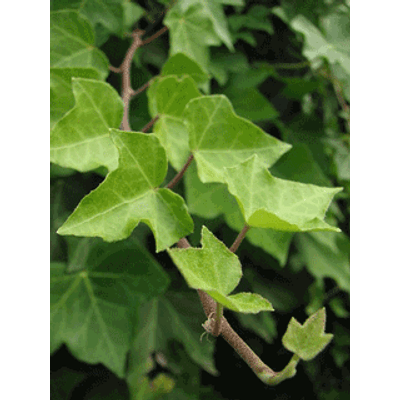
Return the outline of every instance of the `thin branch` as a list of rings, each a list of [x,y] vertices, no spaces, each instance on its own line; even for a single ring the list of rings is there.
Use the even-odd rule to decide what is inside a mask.
[[[146,89],[150,84],[153,80],[153,78],[151,79],[138,89],[136,90],[134,90],[134,96],[138,95],[140,93]]]
[[[120,67],[115,67],[111,65],[110,64],[109,68],[112,72],[116,73],[120,73],[122,72]]]
[[[144,133],[148,131],[154,124],[159,118],[159,116],[157,115],[150,121],[149,121],[142,130],[143,133],[144,131]]]
[[[131,130],[129,122],[129,108],[130,100],[135,93],[131,86],[131,82],[130,73],[132,60],[136,51],[142,44],[141,36],[145,31],[137,30],[132,33],[133,41],[127,52],[123,61],[119,69],[122,71],[122,99],[124,103],[124,112],[121,127],[122,130],[129,131]]]
[[[187,161],[183,167],[168,184],[166,187],[167,188],[171,189],[180,181],[184,174],[187,169],[191,163],[193,159],[193,154],[190,154],[190,155]]]
[[[143,46],[151,42],[160,36],[169,29],[167,28],[169,27],[165,26],[162,28],[154,34],[142,42],[142,46]]]
[[[222,315],[221,322],[220,335],[225,339],[263,382],[271,385],[275,385],[285,379],[292,377],[296,372],[295,368],[299,360],[298,356],[294,355],[285,368],[279,372],[275,372],[260,359],[254,352],[233,329],[228,322]],[[217,303],[205,292],[199,289],[197,291],[207,319],[212,314],[217,312]],[[177,242],[177,247],[182,248],[190,248],[191,246],[185,237]],[[212,328],[211,333],[213,334],[214,330]]]
[[[245,236],[248,231],[250,228],[250,226],[246,225],[245,225],[241,232],[239,234],[236,239],[232,245],[229,250],[234,253],[235,253]]]
[[[220,335],[222,326],[223,310],[223,306],[219,303],[217,301],[216,308],[216,316],[215,323],[213,328],[212,335],[216,337]]]

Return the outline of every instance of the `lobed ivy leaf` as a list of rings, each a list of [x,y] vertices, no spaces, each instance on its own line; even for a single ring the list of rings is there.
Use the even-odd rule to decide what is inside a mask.
[[[168,249],[168,252],[187,282],[190,287],[206,291],[216,301],[225,307],[237,312],[250,313],[257,313],[261,311],[273,311],[273,307],[267,300],[256,294],[250,293],[241,293],[233,295],[229,295],[237,286],[242,276],[242,271],[239,259],[235,254],[229,251],[222,242],[217,239],[204,225],[202,231],[202,249],[193,248],[185,249]]]
[[[185,197],[188,207],[190,213],[197,215],[203,218],[214,219],[220,215],[223,215],[225,221],[228,226],[238,232],[242,230],[245,222],[235,197],[228,191],[226,184],[216,183],[202,183],[197,174],[196,167],[193,163],[185,173],[184,177],[185,187]],[[254,227],[247,232],[245,239],[254,245],[260,247],[279,261],[281,266],[285,265],[287,260],[289,249],[293,234],[289,232],[284,232],[271,229],[257,228]]]
[[[66,112],[70,110],[75,104],[72,86],[72,78],[83,78],[100,80],[100,75],[98,71],[93,68],[69,68],[50,68],[50,123],[52,129],[56,122],[64,116]]]
[[[325,308],[322,308],[308,318],[302,326],[293,316],[290,321],[287,330],[282,339],[282,342],[285,348],[296,354],[302,359],[306,361],[311,360],[327,346],[332,339],[334,335],[325,333],[325,329],[326,315]]]
[[[123,112],[123,103],[115,89],[107,83],[94,80],[78,78],[72,78],[72,89],[75,100],[75,105],[53,128],[50,139],[51,161],[65,167],[73,168],[82,172],[92,170],[104,165],[110,172],[118,167],[118,153],[110,137],[109,128],[117,128],[122,120]]]
[[[75,357],[89,363],[101,362],[121,378],[124,376],[125,358],[129,349],[133,330],[136,323],[138,310],[141,304],[164,292],[169,282],[168,276],[144,248],[133,241],[127,241],[111,244],[106,244],[97,239],[92,238],[76,245],[70,251],[70,259],[76,261],[79,257],[80,269],[65,263],[51,263],[51,348],[54,352],[62,343],[66,344]]]
[[[180,3],[185,10],[188,5],[199,3],[202,7],[202,14],[206,16],[211,21],[213,29],[215,33],[224,44],[228,47],[230,51],[234,51],[234,49],[228,26],[227,20],[224,13],[223,8],[223,4],[232,4],[232,0],[221,0],[217,1],[213,0],[184,0]],[[238,4],[243,5],[243,0]],[[234,2],[237,4],[239,2]]]
[[[220,40],[213,30],[212,22],[203,14],[203,8],[201,4],[193,4],[183,10],[179,2],[168,11],[163,23],[169,28],[170,34],[170,56],[174,55],[178,53],[183,53],[193,59],[203,68],[207,70],[209,59],[209,46],[219,46]]]
[[[157,189],[163,181],[167,172],[167,161],[165,152],[156,136],[140,133],[111,130],[111,136],[118,149],[120,156],[118,168],[109,174],[101,185],[83,199],[73,213],[57,232],[62,235],[91,236],[101,236],[106,242],[126,239],[141,220],[153,230],[156,242],[156,252],[162,251],[193,231],[193,222],[188,214],[186,206],[182,198],[168,189]]]
[[[201,94],[197,88],[195,82],[191,77],[186,75],[181,78],[172,75],[172,76],[161,77],[154,80],[147,91],[149,102],[149,110],[152,117],[159,115],[159,117],[166,115],[178,117],[182,116],[185,107],[190,100],[201,96]]]
[[[184,75],[189,75],[198,85],[208,82],[209,76],[203,68],[195,61],[187,55],[183,53],[177,53],[169,58],[162,68],[161,73],[162,76],[175,75],[181,77]]]
[[[347,74],[350,75],[349,36],[349,30],[347,34],[346,42],[342,41],[342,36],[338,37],[331,33],[332,31],[331,24],[326,23],[326,27],[329,35],[326,37],[305,17],[302,15],[298,15],[295,19],[291,21],[291,27],[305,35],[306,41],[306,45],[304,51],[305,56],[312,61],[317,58],[324,57],[332,64],[340,64]],[[337,31],[339,26],[343,29],[349,28],[349,20],[347,26],[343,24],[343,19],[338,19],[342,25],[335,25],[335,32]],[[338,22],[334,18],[333,22]]]
[[[168,359],[171,351],[171,341],[179,341],[183,346],[188,356],[198,365],[211,374],[216,375],[217,371],[214,362],[213,354],[214,350],[215,342],[200,341],[201,334],[203,333],[202,323],[204,322],[204,313],[199,304],[197,293],[187,292],[183,293],[168,291],[167,293],[141,306],[140,315],[140,326],[135,331],[135,337],[131,347],[130,365],[135,366],[129,373],[133,378],[137,373],[136,366],[142,364],[148,355],[156,351],[161,351]],[[144,324],[146,326],[144,332],[140,329]]]
[[[157,115],[160,117],[154,126],[153,131],[158,138],[165,149],[169,160],[174,168],[178,170],[183,166],[187,159],[189,154],[188,135],[182,116],[186,104],[192,99],[201,96],[193,79],[185,74],[182,78],[172,75],[155,79],[148,90],[149,108],[150,113],[153,117]]]
[[[94,47],[94,41],[95,39],[93,29],[86,17],[83,16],[74,11],[66,10],[50,12],[50,67],[92,67],[99,71],[103,79],[107,77],[109,72],[108,64],[108,60],[104,53]]]
[[[212,95],[194,99],[187,104],[184,112],[184,116],[189,132],[189,145],[197,164],[199,176],[202,182],[225,182],[224,168],[237,165],[254,154],[258,154],[263,164],[267,167],[271,166],[278,158],[289,150],[291,146],[267,134],[260,128],[249,121],[236,115],[230,102],[225,95]]]
[[[127,25],[127,17],[132,24],[140,18],[144,11],[143,9],[135,4],[126,2],[123,0],[51,0],[51,11],[68,10],[73,10],[87,18],[95,30],[96,42],[98,46],[106,42],[111,34],[122,36],[124,32],[124,29]]]
[[[325,214],[334,195],[342,190],[342,188],[329,188],[289,181],[273,177],[256,154],[238,166],[225,169],[225,178],[230,192],[236,197],[246,222],[250,226],[293,232],[316,231],[333,231],[340,232],[340,229],[332,226],[323,221]]]

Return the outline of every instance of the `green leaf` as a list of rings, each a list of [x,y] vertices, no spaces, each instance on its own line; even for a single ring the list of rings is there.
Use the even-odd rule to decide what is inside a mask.
[[[133,241],[127,241],[108,245],[96,239],[84,240],[83,246],[75,246],[75,251],[79,251],[79,260],[84,268],[74,273],[66,273],[66,263],[51,263],[51,350],[56,350],[62,343],[66,343],[73,355],[83,361],[90,363],[101,362],[122,378],[124,374],[125,358],[128,351],[138,308],[143,301],[147,301],[163,292],[168,284],[168,276],[144,248]],[[70,259],[78,259],[72,250]]]
[[[179,2],[168,11],[163,23],[169,28],[170,34],[170,56],[180,53],[184,53],[199,64],[206,70],[208,69],[209,55],[208,47],[213,45],[216,46],[220,44],[220,40],[213,30],[212,24],[208,17],[204,15],[202,4],[194,4],[183,11]]]
[[[184,75],[189,75],[198,85],[204,83],[208,82],[209,78],[208,74],[205,71],[199,64],[188,56],[183,53],[177,53],[169,58],[162,68],[161,75],[164,76],[172,75],[176,75],[181,78]]]
[[[167,160],[164,150],[155,136],[141,133],[111,130],[111,136],[120,154],[119,165],[117,169],[109,174],[101,185],[84,198],[63,226],[59,229],[58,233],[64,235],[89,236],[99,236],[108,241],[114,241],[127,238],[140,221],[146,223],[152,230],[155,236],[157,253],[175,243],[193,230],[193,223],[182,198],[168,189],[157,189],[162,182],[167,172]]]
[[[237,114],[242,117],[254,121],[261,121],[274,119],[279,117],[279,113],[269,101],[255,88],[249,88],[242,90],[224,90],[224,94],[229,98]]]
[[[159,138],[161,143],[165,149],[169,160],[175,169],[178,170],[185,164],[189,154],[188,133],[182,117],[183,111],[187,103],[192,99],[201,96],[193,79],[185,74],[182,78],[172,75],[155,79],[148,90],[147,93],[149,101],[149,111],[152,116],[158,115],[159,119],[154,126],[153,130],[155,135]]]
[[[129,16],[129,22],[133,20],[132,25],[135,21],[135,17],[140,18],[141,14],[137,17],[139,11],[145,11],[135,4],[122,0],[51,0],[51,11],[67,10],[68,11],[73,10],[79,12],[79,14],[87,18],[95,30],[96,34],[96,42],[99,45],[105,43],[111,34],[122,36],[126,26],[125,21]],[[124,14],[128,13],[128,17]]]
[[[103,79],[106,78],[109,72],[107,58],[101,51],[94,47],[94,33],[92,27],[86,18],[73,11],[63,10],[50,13],[50,18],[51,37],[50,46],[50,67],[80,67],[93,68],[99,71]]]
[[[289,150],[291,146],[267,134],[260,128],[249,121],[236,115],[230,102],[224,95],[215,95],[211,96],[204,96],[190,101],[185,108],[184,115],[189,131],[189,145],[197,164],[200,178],[202,182],[224,182],[224,167],[234,167],[254,154],[259,155],[264,165],[269,167],[283,154]]]
[[[231,53],[227,50],[223,48],[218,48],[211,52],[210,71],[217,81],[218,81],[219,85],[223,86],[228,82],[229,72],[238,73],[242,73],[251,71],[249,63],[245,55],[241,53]]]
[[[225,168],[225,178],[230,192],[236,197],[246,222],[250,226],[293,232],[299,232],[315,230],[340,231],[339,229],[331,226],[323,221],[325,214],[334,195],[343,189],[339,188],[328,188],[288,181],[273,177],[257,155],[255,155],[235,168]]]
[[[235,31],[239,31],[240,29],[247,28],[254,30],[258,30],[266,32],[273,36],[274,31],[272,23],[268,20],[268,16],[270,13],[269,9],[264,6],[260,5],[254,5],[248,12],[244,14],[234,14],[229,17],[228,20],[230,28]]]
[[[149,110],[152,117],[167,115],[178,117],[182,116],[186,104],[192,99],[202,96],[197,88],[193,79],[189,76],[184,76],[181,78],[174,76],[166,76],[154,80],[148,89],[147,93],[149,100]]]
[[[224,13],[222,4],[231,4],[231,0],[221,0],[217,1],[213,0],[183,0],[181,4],[185,10],[188,6],[194,3],[201,4],[202,8],[202,14],[206,16],[212,23],[213,29],[215,33],[228,48],[233,52],[234,49],[228,28],[227,20]]]
[[[180,170],[186,162],[190,153],[188,138],[188,133],[186,125],[184,123],[183,119],[171,116],[165,115],[157,121],[153,128],[153,132],[159,139],[167,154],[169,161],[176,171]]]
[[[290,180],[303,183],[307,183],[324,186],[332,186],[332,184],[314,158],[309,146],[303,143],[298,142],[293,144],[291,151],[285,154],[274,164],[270,170],[271,173],[278,178]]]
[[[241,293],[228,296],[237,286],[242,276],[242,270],[238,257],[227,249],[224,244],[214,237],[212,233],[203,225],[202,234],[202,249],[193,248],[185,249],[168,249],[168,252],[187,282],[189,286],[195,289],[200,289],[205,291],[219,303],[232,310],[245,313],[257,313],[261,311],[272,311],[273,307],[267,300],[258,295],[250,293]]]
[[[65,113],[71,109],[74,105],[74,98],[72,88],[72,78],[100,79],[100,75],[98,71],[92,68],[50,68],[50,117],[51,129],[57,121],[63,117]]]
[[[124,32],[123,15],[123,9],[122,0],[83,0],[80,10],[80,13],[86,16],[93,26],[100,25],[108,32],[122,36]]]
[[[126,0],[122,2],[123,9],[124,27],[126,31],[129,31],[134,24],[139,21],[144,14],[145,14],[145,10],[137,4]]]
[[[75,99],[75,105],[54,127],[51,133],[50,143],[51,153],[51,161],[65,167],[73,168],[82,172],[92,170],[104,165],[110,172],[118,167],[118,154],[109,134],[109,128],[117,128],[122,120],[123,112],[123,103],[115,89],[107,83],[93,80],[78,78],[72,78],[72,89]]]
[[[327,38],[306,18],[302,15],[298,15],[295,19],[291,21],[291,27],[305,35],[306,41],[306,46],[304,50],[304,53],[307,58],[312,61],[317,58],[325,56],[331,64],[339,63],[348,74],[350,74],[349,40],[349,31],[348,36],[343,42],[343,35],[339,37],[335,38],[335,33],[332,32],[332,21],[329,20],[329,34]],[[341,27],[341,25],[335,25],[333,29],[336,33]],[[342,28],[347,29],[344,25]],[[344,22],[340,18],[341,23]]]
[[[167,292],[166,294],[142,305],[139,317],[140,324],[136,330],[134,340],[131,348],[130,361],[131,368],[128,372],[128,382],[133,385],[138,382],[145,371],[144,362],[154,351],[160,351],[168,357],[171,347],[172,340],[181,342],[188,356],[197,364],[213,376],[217,374],[213,357],[215,342],[204,341],[200,343],[200,338],[203,331],[202,325],[205,317],[201,308],[197,294],[191,293]]]
[[[332,339],[334,335],[325,333],[325,327],[326,315],[325,308],[322,308],[314,314],[309,317],[302,326],[296,319],[292,317],[289,323],[287,330],[282,339],[282,342],[285,348],[296,354],[302,359],[307,361],[312,359],[326,347]]]
[[[202,183],[199,178],[196,171],[196,167],[193,163],[188,169],[184,175],[185,187],[185,196],[188,206],[189,212],[208,219],[214,219],[222,214],[228,226],[238,232],[242,230],[245,222],[239,207],[235,198],[228,190],[226,184],[216,183]],[[281,266],[285,265],[288,256],[289,246],[293,236],[291,233],[278,231],[270,229],[256,228],[253,227],[246,235],[245,239],[254,245],[260,247],[279,261]]]
[[[296,243],[300,251],[301,259],[311,274],[320,280],[325,277],[334,279],[339,287],[346,292],[350,292],[350,268],[349,259],[350,253],[349,238],[343,233],[315,232],[296,236]]]

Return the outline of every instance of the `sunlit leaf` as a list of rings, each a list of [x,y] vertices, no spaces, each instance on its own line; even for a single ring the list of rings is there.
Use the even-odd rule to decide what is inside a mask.
[[[343,189],[339,188],[329,188],[289,181],[273,177],[256,154],[249,159],[236,167],[226,168],[225,176],[229,191],[236,197],[245,219],[246,223],[250,226],[293,232],[311,231],[315,230],[340,231],[339,229],[329,225],[324,220],[325,214],[334,195]]]
[[[68,111],[73,107],[75,102],[72,87],[72,78],[100,79],[100,75],[98,71],[92,68],[50,68],[50,117],[51,129],[57,121]]]
[[[199,176],[202,182],[225,182],[224,168],[237,165],[254,154],[258,154],[262,163],[269,168],[280,156],[289,150],[291,146],[267,134],[260,128],[249,121],[236,115],[230,102],[224,95],[214,95],[212,96],[204,96],[190,101],[185,108],[184,115],[189,131],[189,145],[197,164]]]
[[[164,150],[155,136],[140,133],[111,130],[111,136],[120,154],[119,165],[117,169],[109,174],[101,185],[84,198],[66,222],[57,232],[63,235],[90,236],[99,236],[108,241],[115,241],[127,238],[140,221],[145,222],[152,230],[155,236],[157,251],[163,250],[191,232],[193,228],[193,223],[182,198],[168,189],[157,189],[163,181],[167,171],[167,160]]]
[[[52,12],[50,16],[50,66],[55,67],[77,67],[96,68],[104,79],[109,73],[107,58],[104,53],[94,47],[94,34],[93,29],[89,22],[86,18],[74,11],[64,10]]]
[[[302,326],[294,317],[290,321],[287,330],[282,339],[282,342],[285,348],[296,354],[302,359],[307,361],[312,359],[326,347],[332,339],[334,335],[325,333],[325,327],[326,315],[325,308],[322,308],[307,319]]]
[[[163,23],[169,28],[170,34],[170,56],[174,55],[178,53],[184,53],[198,63],[207,70],[209,59],[209,46],[216,46],[220,44],[220,40],[213,30],[212,23],[207,16],[204,15],[202,4],[194,4],[183,11],[179,2],[168,11]]]
[[[72,89],[75,100],[75,105],[53,128],[50,139],[51,161],[65,167],[73,168],[82,172],[105,166],[110,172],[118,166],[118,152],[110,137],[109,128],[117,128],[122,120],[123,110],[123,103],[116,90],[107,83],[88,79],[72,78]]]
[[[212,233],[203,225],[202,236],[202,248],[176,249],[168,249],[169,254],[185,278],[189,286],[196,289],[200,289],[205,291],[219,303],[232,310],[245,313],[256,313],[262,311],[273,311],[272,305],[265,299],[258,295],[251,293],[241,293],[229,295],[237,286],[242,276],[242,270],[238,257],[227,249],[224,244],[214,237]]]

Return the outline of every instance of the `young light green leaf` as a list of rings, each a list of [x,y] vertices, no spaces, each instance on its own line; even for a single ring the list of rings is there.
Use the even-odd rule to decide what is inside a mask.
[[[172,117],[174,116],[165,115],[157,121],[153,128],[153,133],[158,137],[168,156],[168,160],[175,170],[179,171],[183,167],[187,160],[190,153],[187,128],[182,118]]]
[[[149,102],[149,110],[152,117],[167,115],[178,117],[182,116],[182,114],[186,105],[190,100],[201,96],[201,94],[197,88],[195,82],[191,77],[186,75],[181,78],[173,75],[171,76],[161,77],[154,80],[147,91]]]
[[[117,169],[109,174],[101,185],[84,198],[73,213],[57,233],[64,235],[89,236],[100,236],[106,241],[112,241],[121,240],[129,236],[140,221],[146,223],[152,230],[155,236],[157,253],[175,243],[193,230],[193,222],[188,214],[186,206],[182,198],[168,189],[156,188],[162,183],[167,171],[167,162],[165,151],[155,136],[140,133],[111,130],[111,136],[120,154],[119,165]]]
[[[150,113],[154,118],[157,114],[159,118],[154,126],[153,131],[160,141],[167,153],[168,159],[176,170],[180,170],[185,163],[189,155],[188,134],[187,129],[182,118],[183,111],[187,103],[192,99],[201,96],[193,79],[185,74],[182,78],[172,75],[155,79],[150,86],[147,92],[149,103],[149,109]]]
[[[168,277],[159,265],[144,249],[133,241],[128,241],[106,245],[100,240],[85,241],[86,248],[84,268],[74,273],[66,273],[67,263],[51,263],[51,348],[54,352],[62,343],[66,343],[73,355],[83,361],[90,363],[102,363],[120,377],[124,377],[125,358],[130,346],[131,337],[140,304],[153,298],[164,292],[169,282]],[[110,273],[110,264],[113,268]]]
[[[249,121],[236,115],[230,102],[225,95],[211,95],[191,100],[187,105],[183,114],[189,130],[189,145],[197,164],[199,176],[202,182],[225,182],[224,168],[237,165],[254,154],[258,154],[263,163],[267,168],[292,147],[267,134],[260,128]]]
[[[74,11],[66,10],[63,10],[50,13],[50,38],[50,63],[51,67],[92,67],[99,71],[103,78],[107,77],[109,71],[107,58],[104,53],[94,47],[94,34],[93,29],[89,22],[86,18]]]
[[[72,78],[100,79],[100,75],[98,71],[93,68],[50,68],[50,123],[52,129],[56,122],[64,116],[66,112],[73,108],[74,104],[74,98],[72,88]]]
[[[285,348],[296,354],[302,359],[307,361],[312,359],[326,347],[332,339],[334,335],[325,333],[325,327],[326,315],[325,308],[322,308],[308,318],[302,326],[294,317],[290,321],[287,330],[282,339],[282,342]]]
[[[185,173],[184,177],[185,187],[185,197],[190,214],[195,214],[203,218],[213,219],[222,214],[228,226],[238,232],[242,230],[245,222],[235,197],[228,191],[226,184],[216,183],[202,183],[197,174],[196,167],[193,163]],[[279,261],[281,266],[285,266],[293,233],[285,232],[270,229],[258,228],[253,228],[247,232],[245,239],[254,245],[260,247]]]
[[[168,249],[168,252],[182,274],[185,278],[189,286],[195,289],[200,289],[205,291],[219,303],[228,308],[235,311],[247,313],[256,313],[262,311],[273,311],[272,305],[265,299],[255,294],[249,293],[241,293],[229,296],[229,294],[237,287],[242,275],[242,270],[238,257],[227,249],[225,245],[221,242],[203,225],[202,234],[202,249],[193,248],[185,249]]]
[[[273,177],[256,154],[238,166],[225,169],[225,178],[230,192],[236,197],[246,222],[250,226],[293,232],[314,231],[341,231],[337,228],[332,226],[323,221],[325,214],[334,195],[342,190],[342,188],[329,188],[289,181]]]
[[[170,53],[171,56],[179,53],[184,53],[198,63],[207,70],[209,59],[209,46],[216,46],[220,44],[220,40],[214,32],[212,24],[208,17],[204,15],[202,4],[194,4],[183,10],[179,2],[168,11],[163,23],[168,27],[171,34]]]
[[[122,120],[123,110],[123,103],[115,89],[107,83],[94,80],[78,78],[72,78],[72,89],[75,99],[75,105],[53,128],[50,139],[51,161],[65,167],[73,168],[82,172],[92,170],[104,165],[110,172],[118,167],[118,152],[109,135],[109,128],[117,128]]]
[[[169,58],[162,68],[161,76],[176,75],[181,78],[184,75],[189,75],[197,84],[201,84],[205,83],[209,80],[209,76],[201,66],[195,61],[187,55],[183,53],[177,53]]]

